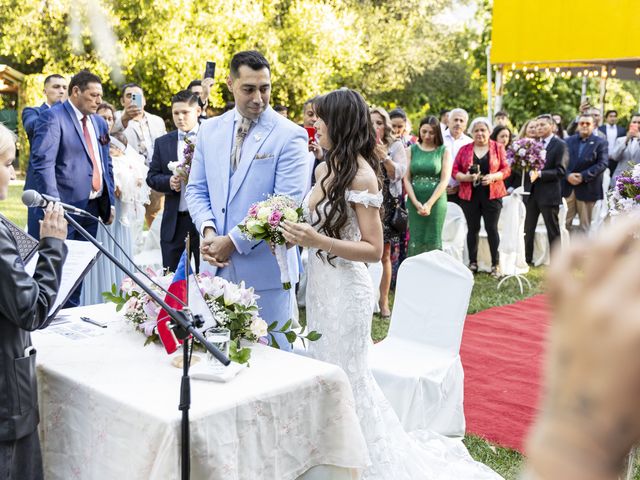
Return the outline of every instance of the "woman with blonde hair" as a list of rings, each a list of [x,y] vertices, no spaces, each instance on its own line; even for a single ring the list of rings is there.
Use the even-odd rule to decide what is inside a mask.
[[[372,107],[370,111],[370,115],[376,135],[378,146],[383,152],[381,165],[383,178],[383,202],[384,214],[383,221],[384,249],[382,259],[383,273],[380,285],[380,297],[379,301],[380,315],[384,318],[389,318],[391,313],[389,305],[389,293],[392,275],[391,246],[400,242],[406,234],[406,228],[401,231],[394,227],[393,222],[395,211],[404,207],[402,184],[407,168],[407,161],[403,143],[394,137],[390,118],[386,110],[380,107]]]
[[[536,138],[537,134],[537,127],[536,129],[537,122],[535,118],[531,119],[528,119],[522,126],[518,134],[518,139],[525,138]]]
[[[38,413],[36,367],[36,351],[31,342],[30,331],[47,327],[50,310],[56,299],[61,280],[62,268],[67,252],[64,242],[67,235],[67,225],[61,206],[49,203],[40,224],[39,255],[34,274],[30,276],[26,271],[15,240],[8,225],[0,221],[0,327],[0,422],[0,477],[4,480],[41,480],[44,476],[38,430],[39,417]],[[15,158],[15,135],[0,123],[0,201],[7,198],[10,181],[16,178],[12,164]]]

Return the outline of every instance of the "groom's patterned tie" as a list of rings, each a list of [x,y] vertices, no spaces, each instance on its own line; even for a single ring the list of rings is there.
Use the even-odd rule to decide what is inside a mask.
[[[251,126],[252,122],[251,120],[243,116],[237,130],[234,145],[231,157],[231,171],[235,172],[240,162],[241,156],[241,151],[243,143]]]

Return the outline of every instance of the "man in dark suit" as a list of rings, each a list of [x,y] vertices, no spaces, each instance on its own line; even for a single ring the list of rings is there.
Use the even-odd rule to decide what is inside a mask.
[[[66,101],[67,95],[67,83],[64,77],[58,74],[52,74],[45,78],[43,91],[47,100],[41,105],[37,107],[25,107],[22,112],[22,120],[24,129],[28,137],[29,142],[31,145],[37,120],[42,113],[50,108],[57,103]]]
[[[46,111],[59,102],[64,102],[67,98],[67,83],[64,77],[58,74],[53,74],[45,78],[44,85],[44,92],[46,100],[43,104],[37,107],[25,107],[22,112],[22,118],[23,126],[28,138],[29,144],[31,149],[29,163],[27,169],[26,178],[24,190],[34,189],[31,155],[33,148],[33,137],[36,124],[41,114]],[[33,209],[29,209],[29,219],[31,223],[35,220],[31,217],[33,213]],[[39,231],[37,224],[32,227]]]
[[[594,134],[595,123],[593,115],[584,113],[580,116],[578,122],[578,133],[566,139],[569,152],[569,164],[566,178],[563,182],[563,195],[566,199],[568,209],[566,223],[567,228],[570,229],[574,218],[577,212],[580,220],[580,229],[585,233],[589,231],[591,221],[592,211],[596,201],[603,199],[603,173],[608,165],[608,159],[607,142]]]
[[[112,223],[115,213],[114,183],[111,160],[109,156],[109,134],[106,122],[96,114],[97,107],[102,103],[102,87],[100,79],[89,71],[82,71],[72,77],[69,86],[69,97],[67,101],[55,105],[41,114],[37,122],[32,145],[30,177],[25,184],[38,191],[85,210],[101,218],[107,224]],[[39,238],[38,220],[42,218],[42,209],[29,209],[29,232],[33,237]],[[96,235],[98,226],[96,222],[86,218],[76,217],[77,222],[92,235]],[[86,240],[70,224],[67,239]],[[80,286],[72,295],[65,306],[76,306],[79,300]]]
[[[184,90],[172,97],[172,113],[174,124],[178,129],[156,139],[146,183],[153,189],[165,195],[164,211],[160,231],[163,266],[171,271],[175,271],[185,246],[185,237],[190,234],[190,250],[195,260],[196,270],[199,264],[199,235],[190,217],[184,194],[187,178],[178,172],[174,172],[168,167],[171,162],[181,163],[185,161],[185,155],[193,157],[193,149],[189,155],[187,146],[190,142],[195,147],[196,137],[199,126],[198,120],[201,113],[197,95],[188,90]]]
[[[550,247],[560,237],[559,217],[559,206],[562,202],[562,183],[564,179],[569,161],[567,145],[553,134],[554,121],[551,115],[542,115],[537,118],[537,134],[540,141],[544,144],[546,151],[546,158],[544,167],[539,171],[531,171],[525,179],[525,190],[531,194],[523,197],[526,203],[525,234],[525,254],[527,263],[532,263],[535,231],[540,213],[542,215],[546,228]]]

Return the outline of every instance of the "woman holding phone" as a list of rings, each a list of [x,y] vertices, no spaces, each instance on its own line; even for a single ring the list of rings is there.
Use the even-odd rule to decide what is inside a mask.
[[[61,279],[62,268],[67,251],[64,241],[67,234],[67,224],[60,205],[48,204],[40,230],[39,258],[33,276],[27,275],[15,241],[8,227],[0,221],[0,327],[0,477],[4,480],[43,480],[42,460],[37,428],[39,421],[35,367],[36,350],[32,346],[29,332],[46,326],[50,309],[56,298]],[[6,200],[10,181],[16,177],[12,166],[15,156],[15,135],[0,123],[0,200]]]
[[[399,243],[401,238],[405,238],[406,230],[398,231],[393,227],[392,222],[395,212],[400,206],[404,207],[402,184],[407,168],[407,161],[404,147],[402,141],[396,139],[393,135],[391,119],[385,109],[379,107],[370,108],[370,115],[376,135],[379,147],[384,151],[382,164],[383,182],[383,200],[384,216],[383,221],[384,249],[382,259],[383,273],[380,285],[380,297],[379,301],[380,315],[384,318],[389,318],[391,314],[388,300],[392,276],[391,243]]]

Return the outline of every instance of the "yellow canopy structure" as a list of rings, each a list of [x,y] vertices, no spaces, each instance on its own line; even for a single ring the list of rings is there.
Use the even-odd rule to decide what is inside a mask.
[[[637,36],[640,31],[640,3],[636,0],[583,0],[576,2],[549,0],[494,0],[491,59],[491,64],[518,65],[564,66],[577,63],[606,65],[620,63],[636,64],[640,68],[640,45]]]
[[[493,0],[492,37],[488,69],[489,82],[491,82],[490,64],[499,66],[496,84],[498,109],[500,103],[503,68],[531,70],[547,69],[591,78],[599,76],[602,80],[602,96],[604,96],[604,83],[609,77],[640,80],[640,43],[637,38],[640,27],[640,2],[636,0],[582,0],[578,2],[551,0]],[[492,103],[489,99],[489,112]]]

